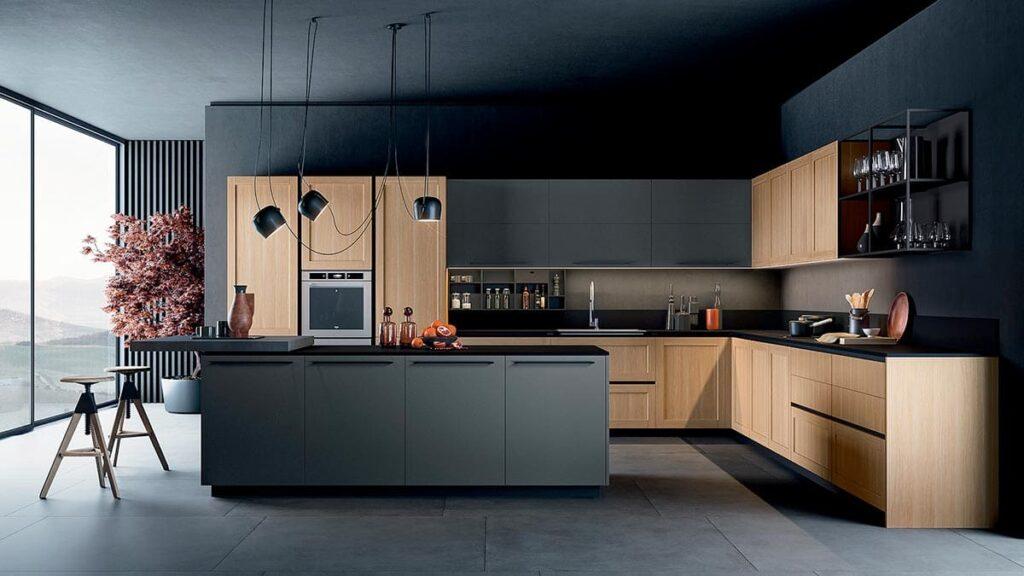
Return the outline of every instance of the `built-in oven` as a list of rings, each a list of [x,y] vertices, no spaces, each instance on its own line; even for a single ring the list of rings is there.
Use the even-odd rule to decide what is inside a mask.
[[[302,275],[301,322],[301,331],[303,335],[313,336],[316,344],[339,344],[368,345],[372,343],[372,327],[373,323],[372,306],[372,271],[304,271]]]

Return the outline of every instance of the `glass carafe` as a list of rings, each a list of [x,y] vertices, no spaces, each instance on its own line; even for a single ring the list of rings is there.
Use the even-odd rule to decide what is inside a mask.
[[[410,307],[406,307],[404,310],[405,319],[400,326],[400,334],[399,338],[401,347],[411,347],[412,341],[416,336],[416,324],[411,318],[414,310]]]
[[[396,324],[391,320],[393,312],[392,307],[385,307],[383,320],[380,324],[379,329],[378,344],[382,347],[397,347],[399,343],[398,332]]]

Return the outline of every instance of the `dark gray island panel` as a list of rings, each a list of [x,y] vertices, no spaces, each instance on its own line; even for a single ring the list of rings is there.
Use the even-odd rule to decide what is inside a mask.
[[[503,357],[482,356],[470,358],[448,357],[408,357],[406,373],[406,479],[409,485],[455,486],[460,485],[500,486],[505,483],[504,456],[505,366]]]
[[[311,485],[403,485],[405,480],[405,362],[403,357],[334,357],[307,357],[305,371],[306,382],[305,405],[305,483]]]
[[[506,480],[508,485],[535,486],[593,486],[606,485],[608,481],[607,453],[608,449],[608,386],[595,386],[595,382],[608,382],[607,358],[603,356],[552,357],[538,356],[507,357],[506,372]]]
[[[241,486],[296,485],[304,482],[304,369],[302,357],[274,356],[204,356],[202,364],[203,385],[201,389],[202,415],[202,483],[208,485]]]

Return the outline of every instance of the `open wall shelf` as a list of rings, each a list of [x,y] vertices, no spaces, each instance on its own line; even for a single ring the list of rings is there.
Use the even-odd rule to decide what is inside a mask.
[[[529,312],[533,313],[565,310],[565,270],[557,269],[522,269],[448,268],[448,286],[449,310],[456,310],[450,306],[453,293],[469,294],[471,309],[459,308],[460,311],[482,310],[490,312]],[[507,288],[510,292],[509,308],[496,307],[486,308],[486,290],[501,291]],[[531,299],[531,307],[525,309],[522,305],[522,292],[525,287],[533,296],[537,289],[543,286],[546,296],[546,305],[543,309],[535,307]],[[553,295],[556,275],[559,279],[560,293]]]
[[[970,112],[966,110],[924,109],[908,109],[840,142],[840,155],[838,244],[839,256],[846,258],[885,257],[967,250],[971,248],[971,155]],[[867,236],[866,250],[858,250],[858,243],[868,226],[880,217],[881,225]],[[928,234],[934,221],[945,223],[949,229],[948,240],[941,234]],[[915,228],[924,232],[924,240],[914,237]],[[901,222],[909,234],[899,234]],[[902,160],[893,164],[885,161],[894,157]]]

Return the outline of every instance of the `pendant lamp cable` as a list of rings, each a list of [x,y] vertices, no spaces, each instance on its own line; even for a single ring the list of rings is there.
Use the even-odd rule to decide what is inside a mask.
[[[425,164],[423,194],[424,199],[428,196],[429,188],[431,129],[431,87],[430,83],[431,77],[431,48],[432,44],[431,29],[431,12],[424,13],[424,73],[425,95],[426,119],[425,152]]]

